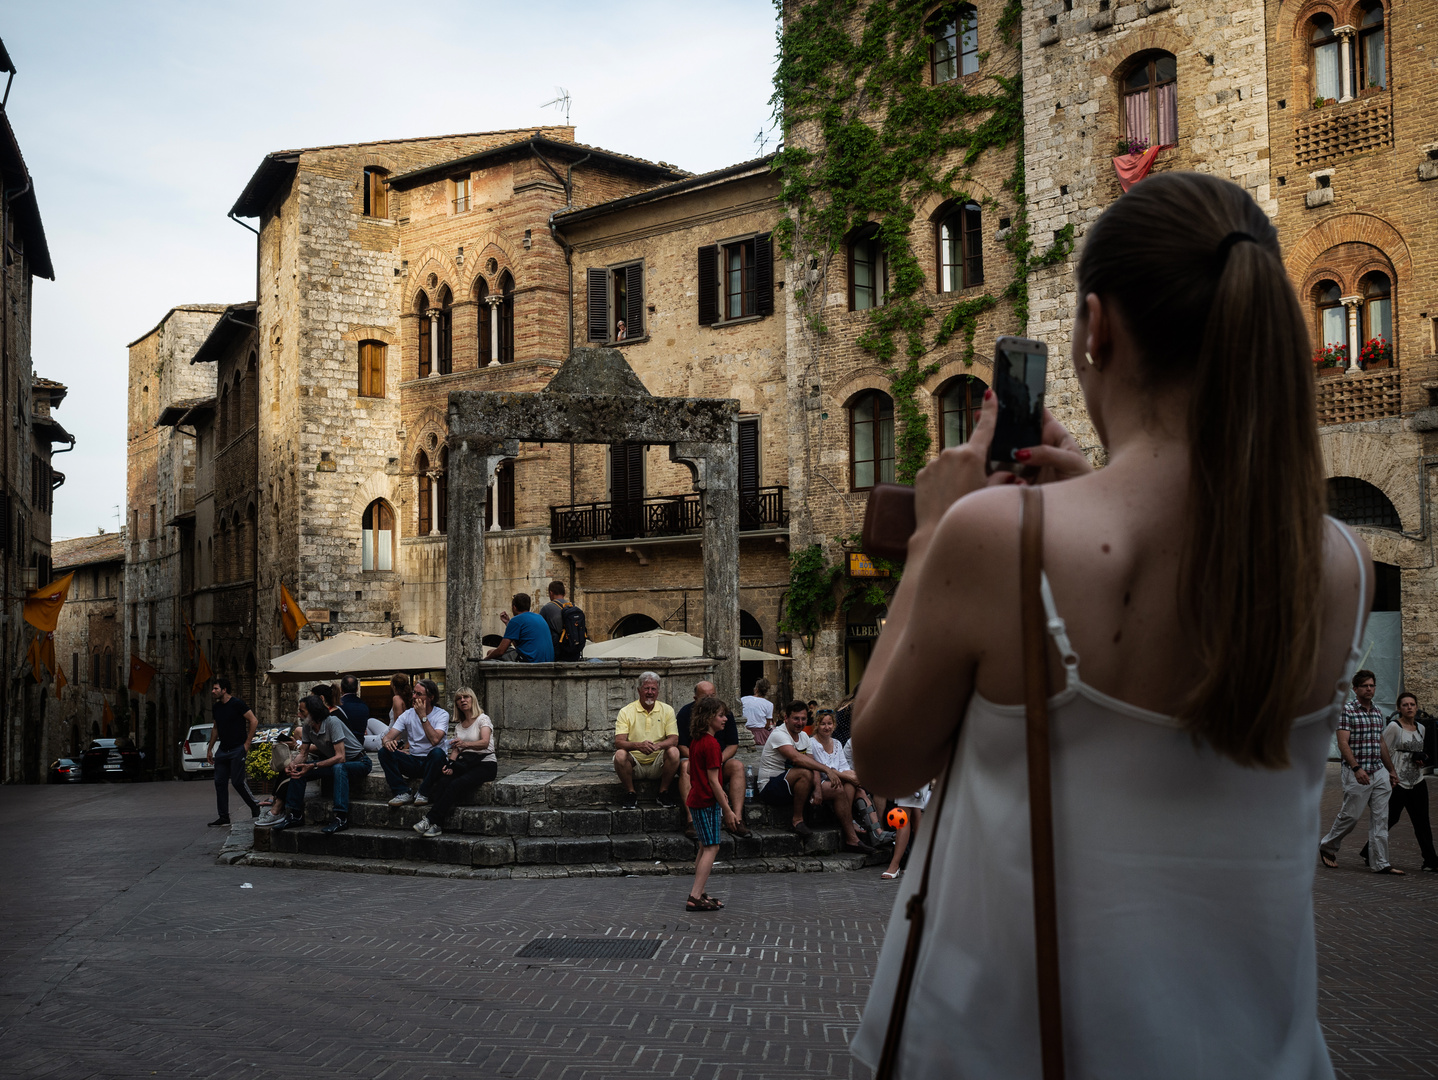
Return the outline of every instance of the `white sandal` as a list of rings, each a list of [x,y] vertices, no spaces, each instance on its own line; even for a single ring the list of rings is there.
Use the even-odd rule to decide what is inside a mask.
[[[897,880],[901,875],[903,871],[901,867],[900,870],[892,872],[892,873],[886,870],[881,875],[881,880],[890,881]]]

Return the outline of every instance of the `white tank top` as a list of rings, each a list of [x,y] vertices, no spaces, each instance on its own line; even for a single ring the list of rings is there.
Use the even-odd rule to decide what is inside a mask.
[[[1358,661],[1363,611],[1359,613],[1350,652],[1330,705],[1295,720],[1290,735],[1291,766],[1282,772],[1240,766],[1192,740],[1172,718],[1124,703],[1084,684],[1045,575],[1042,588],[1048,626],[1066,668],[1066,688],[1050,700],[1055,861],[1066,1065],[1069,1078],[1111,1078],[1325,1080],[1334,1076],[1318,1020],[1312,888],[1320,830],[1319,805],[1330,741]],[[1040,1076],[1024,705],[997,705],[974,693],[966,713],[953,766],[956,770],[936,833],[925,929],[908,1006],[898,1075],[906,1080],[964,1078],[1019,1080]],[[916,851],[900,887],[853,1053],[872,1068],[880,1056],[909,926],[903,909],[920,882],[922,858]],[[1365,566],[1360,556],[1360,596],[1366,595]],[[1358,558],[1358,549],[1347,529],[1339,528]]]

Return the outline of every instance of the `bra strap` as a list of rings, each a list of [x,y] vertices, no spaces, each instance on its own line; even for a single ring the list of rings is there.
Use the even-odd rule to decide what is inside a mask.
[[[1046,572],[1041,571],[1040,586],[1047,631],[1053,639],[1061,658],[1065,671],[1067,689],[1072,689],[1079,684],[1079,656],[1072,646],[1066,631],[1066,623],[1058,614]]]

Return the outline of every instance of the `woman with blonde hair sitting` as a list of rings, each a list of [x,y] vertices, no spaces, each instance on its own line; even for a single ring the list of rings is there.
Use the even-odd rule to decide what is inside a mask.
[[[450,742],[449,761],[442,770],[430,807],[414,828],[420,835],[431,838],[441,835],[441,823],[446,821],[451,810],[475,791],[481,784],[494,780],[497,775],[497,759],[492,720],[477,706],[477,697],[472,689],[466,686],[456,691],[454,697],[455,710],[449,731]]]

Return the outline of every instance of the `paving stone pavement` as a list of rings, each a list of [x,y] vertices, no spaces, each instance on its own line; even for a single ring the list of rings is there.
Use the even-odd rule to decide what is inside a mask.
[[[258,1077],[431,1078],[475,1075],[534,1078],[663,1076],[717,1078],[868,1076],[848,1053],[893,896],[874,868],[851,873],[732,876],[717,880],[729,908],[701,920],[682,913],[684,882],[661,878],[458,881],[230,866],[215,862],[226,835],[203,826],[213,809],[211,784],[171,784],[0,789],[0,1077]],[[1322,1018],[1338,1074],[1346,1078],[1438,1077],[1438,1043],[1430,1019],[1438,1009],[1437,875],[1375,878],[1357,861],[1357,838],[1345,845],[1340,870],[1319,872],[1316,886]],[[520,960],[515,955],[533,936],[656,937],[662,942],[653,960]],[[1394,861],[1417,870],[1418,852],[1405,822],[1395,830]],[[1336,810],[1336,781],[1324,799],[1327,818]]]

